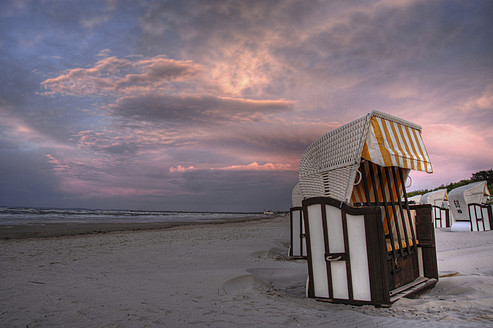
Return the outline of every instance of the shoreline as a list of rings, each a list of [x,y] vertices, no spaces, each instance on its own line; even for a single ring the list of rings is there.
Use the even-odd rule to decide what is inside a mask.
[[[30,224],[8,225],[0,225],[0,240],[38,238],[49,238],[67,236],[74,236],[94,234],[102,234],[114,232],[135,231],[144,231],[168,229],[181,226],[220,224],[226,224],[242,222],[267,220],[282,217],[286,217],[286,215],[262,216],[243,216],[245,217],[227,218],[220,218],[201,222],[200,221],[160,222],[134,222],[130,223],[112,222],[89,222],[85,223],[65,222],[50,223]]]

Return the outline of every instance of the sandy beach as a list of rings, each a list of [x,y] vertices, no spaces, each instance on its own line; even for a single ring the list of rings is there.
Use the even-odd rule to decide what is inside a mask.
[[[50,238],[19,238],[31,236],[25,232],[14,239],[0,239],[0,327],[317,327],[491,327],[493,323],[493,232],[451,232],[445,229],[436,229],[440,281],[433,289],[413,299],[400,299],[390,308],[363,307],[325,303],[304,297],[307,266],[305,260],[288,260],[289,232],[288,216],[267,219],[219,224],[199,224],[169,227],[155,227],[151,230],[135,229],[109,232],[94,228],[91,235],[79,230],[78,234],[57,237],[53,232]]]

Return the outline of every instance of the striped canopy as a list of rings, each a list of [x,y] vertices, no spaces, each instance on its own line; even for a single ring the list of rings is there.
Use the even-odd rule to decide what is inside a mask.
[[[377,116],[372,116],[366,140],[361,156],[366,159],[374,163],[384,167],[397,166],[403,168],[433,173],[431,162],[423,142],[419,126],[414,127]]]

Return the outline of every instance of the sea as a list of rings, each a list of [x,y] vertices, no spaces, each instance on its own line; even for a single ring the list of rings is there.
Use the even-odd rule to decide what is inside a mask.
[[[46,208],[8,207],[0,207],[0,225],[20,225],[62,223],[125,223],[188,222],[224,222],[229,220],[250,217],[254,219],[265,217],[264,213],[228,212],[196,212],[174,211],[156,211],[134,210],[114,210],[92,209],[68,209]]]

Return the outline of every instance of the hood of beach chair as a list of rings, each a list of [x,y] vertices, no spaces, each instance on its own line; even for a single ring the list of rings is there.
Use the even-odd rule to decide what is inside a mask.
[[[420,202],[422,204],[429,204],[437,206],[441,206],[444,201],[448,201],[448,195],[447,190],[446,188],[442,188],[434,191],[429,192],[423,195],[422,196]]]

